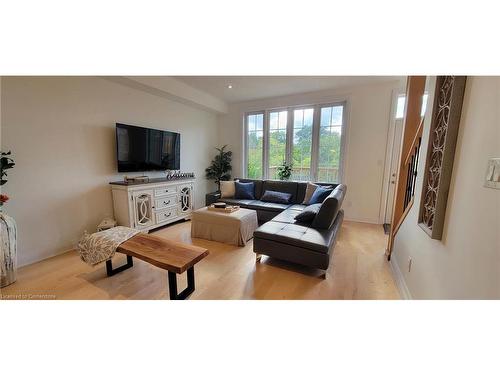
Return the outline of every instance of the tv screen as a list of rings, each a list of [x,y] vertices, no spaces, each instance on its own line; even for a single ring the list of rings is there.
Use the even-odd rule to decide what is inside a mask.
[[[116,128],[117,155],[118,169],[119,172],[132,172],[158,170],[176,170],[180,169],[180,134],[174,132],[158,130],[117,123]]]

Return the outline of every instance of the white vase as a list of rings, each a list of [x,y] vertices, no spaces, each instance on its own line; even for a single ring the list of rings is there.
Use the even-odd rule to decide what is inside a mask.
[[[11,284],[16,281],[17,261],[17,230],[16,223],[13,218],[0,211],[0,287],[4,287]]]

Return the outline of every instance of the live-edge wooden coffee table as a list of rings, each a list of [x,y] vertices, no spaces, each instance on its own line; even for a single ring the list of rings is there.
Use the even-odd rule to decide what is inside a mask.
[[[120,272],[133,266],[133,257],[140,259],[153,265],[168,271],[168,278],[170,299],[175,300],[186,299],[195,289],[194,266],[197,263],[209,254],[208,250],[201,247],[168,240],[154,235],[140,233],[124,242],[117,248],[117,252],[127,255],[127,263],[117,268],[113,269],[111,259],[106,261],[107,276],[112,276]],[[177,291],[177,274],[181,274],[187,271],[187,278],[188,284],[186,289],[179,293]]]

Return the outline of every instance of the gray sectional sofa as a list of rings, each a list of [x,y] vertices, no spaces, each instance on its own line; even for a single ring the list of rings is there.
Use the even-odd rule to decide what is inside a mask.
[[[297,222],[294,217],[308,206],[302,204],[306,192],[307,182],[296,182],[269,180],[261,180],[239,179],[240,182],[254,182],[254,200],[246,199],[223,198],[218,200],[230,204],[238,205],[244,208],[256,210],[260,226],[254,233],[254,250],[258,260],[261,254],[318,269],[327,270],[342,223],[344,214],[341,208],[346,191],[346,185],[317,183],[320,185],[332,185],[335,189],[322,203],[313,221],[309,223]],[[290,204],[283,204],[260,201],[261,196],[268,190],[283,192],[291,194]]]

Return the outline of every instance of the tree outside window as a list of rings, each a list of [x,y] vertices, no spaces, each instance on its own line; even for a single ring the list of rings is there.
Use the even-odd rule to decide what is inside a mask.
[[[277,179],[277,168],[285,161],[292,163],[293,168],[291,180],[302,181],[314,180],[325,182],[340,183],[342,159],[342,142],[345,103],[327,105],[317,105],[306,107],[271,110],[264,117],[265,111],[246,115],[247,143],[246,154],[247,166],[246,177],[256,179],[266,178]],[[263,144],[267,145],[265,150]]]

